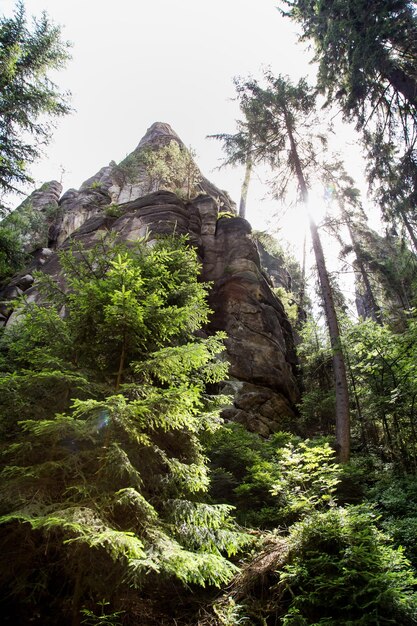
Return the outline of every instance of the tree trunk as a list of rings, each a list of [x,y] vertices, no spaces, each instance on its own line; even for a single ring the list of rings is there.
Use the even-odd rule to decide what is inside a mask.
[[[365,290],[365,294],[371,310],[371,318],[381,326],[383,322],[382,311],[375,299],[368,275],[363,260],[362,251],[358,242],[350,220],[350,217],[346,210],[343,210],[344,215],[352,242],[357,264],[359,269]]]
[[[307,238],[305,233],[303,243],[303,253],[301,275],[301,280],[299,296],[298,301],[297,322],[297,326],[301,327],[306,320],[305,303],[306,274],[306,250]]]
[[[400,214],[411,240],[412,241],[415,253],[417,253],[417,239],[414,230],[409,221],[406,212],[402,209],[400,209]]]
[[[330,339],[333,357],[333,365],[336,399],[336,440],[338,457],[340,462],[348,462],[350,454],[350,430],[349,397],[346,371],[340,337],[339,329],[331,285],[329,279],[325,263],[325,259],[317,227],[313,219],[310,217],[310,228],[317,269],[321,288],[321,292]]]
[[[115,386],[115,393],[118,393],[121,384],[125,361],[126,355],[126,337],[124,337],[123,340],[122,348],[120,357],[119,361],[119,365]]]
[[[312,217],[310,217],[310,228],[316,264],[320,282],[321,292],[333,355],[333,369],[336,399],[336,440],[338,460],[343,463],[348,461],[350,456],[350,430],[349,395],[346,371],[332,289],[326,267],[323,250],[317,227]],[[298,153],[290,119],[287,111],[285,111],[285,120],[292,153],[293,160],[303,203],[308,207],[308,190]]]
[[[253,160],[250,152],[248,152],[245,168],[245,174],[241,189],[241,195],[239,209],[239,216],[245,219],[246,215],[246,204],[248,191],[253,165]]]
[[[346,355],[346,361],[347,369],[349,373],[349,377],[351,382],[351,388],[353,392],[354,403],[356,408],[356,413],[358,422],[360,426],[361,433],[361,437],[363,448],[368,452],[368,446],[367,433],[365,427],[365,421],[363,415],[359,397],[357,390],[356,382],[355,378],[354,373],[351,366],[348,355]]]

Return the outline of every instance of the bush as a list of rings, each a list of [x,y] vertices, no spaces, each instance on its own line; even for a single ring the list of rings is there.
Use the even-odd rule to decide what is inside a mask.
[[[402,546],[406,555],[410,560],[414,567],[417,567],[417,547],[416,543],[417,529],[417,479],[415,475],[399,476],[392,475],[392,471],[387,471],[378,482],[368,489],[367,496],[377,507],[381,515],[380,524],[383,530],[389,534],[396,546]]]
[[[326,508],[335,504],[335,494],[342,468],[334,463],[334,452],[326,440],[321,438],[300,442],[298,438],[291,434],[282,432],[274,434],[267,441],[263,440],[256,434],[247,432],[240,424],[229,424],[210,436],[206,444],[213,472],[212,477],[211,495],[217,501],[233,504],[236,508],[236,516],[239,522],[247,525],[270,529],[279,526],[288,526],[315,509]]]
[[[372,511],[363,507],[351,507],[315,513],[295,525],[290,532],[288,561],[280,576],[281,593],[288,598],[289,604],[282,622],[283,626],[297,626],[312,624],[325,624],[335,626],[402,624],[414,624],[417,616],[417,602],[412,590],[417,581],[400,549],[394,549],[374,524]]]

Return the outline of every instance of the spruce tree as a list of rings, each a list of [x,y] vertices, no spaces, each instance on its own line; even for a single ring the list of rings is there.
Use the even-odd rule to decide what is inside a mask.
[[[0,193],[19,191],[21,185],[32,181],[26,167],[41,156],[40,147],[49,141],[51,130],[51,119],[67,114],[71,110],[68,101],[68,93],[61,93],[58,87],[50,78],[50,72],[63,67],[69,58],[68,49],[69,43],[62,41],[60,28],[51,23],[46,13],[42,13],[40,19],[34,21],[32,29],[28,27],[24,4],[19,0],[16,6],[15,14],[10,18],[4,17],[0,18]]]
[[[315,95],[304,79],[293,85],[287,77],[280,76],[276,78],[267,71],[266,76],[266,87],[262,87],[256,80],[243,81],[237,84],[238,95],[245,110],[249,110],[251,114],[249,119],[257,120],[249,129],[260,147],[259,153],[265,161],[271,165],[275,178],[274,194],[281,199],[288,198],[291,182],[295,183],[301,203],[307,211],[309,200],[309,189],[315,179],[319,181],[323,173],[320,155],[326,140],[321,133],[317,132],[318,124],[315,112]],[[346,373],[332,288],[326,267],[325,258],[317,226],[310,212],[309,224],[316,264],[320,282],[322,299],[333,352],[333,366],[336,397],[336,438],[339,460],[348,461],[350,448],[349,405],[349,398]]]
[[[117,600],[122,590],[176,580],[186,584],[219,585],[229,580],[237,569],[224,555],[233,554],[245,539],[234,530],[228,505],[207,504],[203,499],[209,478],[198,435],[219,426],[218,408],[225,398],[206,395],[206,385],[224,379],[228,366],[216,356],[223,350],[221,334],[205,338],[196,334],[208,318],[207,286],[198,281],[199,266],[196,252],[172,237],[146,247],[143,242],[129,247],[104,240],[89,251],[78,247],[60,255],[66,287],[51,279],[41,280],[43,304],[28,304],[21,310],[19,319],[1,337],[2,354],[0,384],[2,430],[1,555],[1,586],[6,590],[2,613],[24,619],[37,614],[42,624],[53,623],[58,611],[72,616],[72,623],[78,625],[83,604]]]
[[[318,62],[317,89],[327,97],[327,104],[336,104],[348,120],[354,121],[361,132],[369,166],[369,180],[386,220],[403,223],[416,250],[417,238],[415,234],[415,201],[417,194],[417,157],[416,152],[417,130],[417,22],[415,2],[408,0],[387,0],[383,2],[370,2],[366,0],[339,0],[331,1],[282,0],[283,12],[302,26],[301,40],[312,40],[315,48],[314,60]]]

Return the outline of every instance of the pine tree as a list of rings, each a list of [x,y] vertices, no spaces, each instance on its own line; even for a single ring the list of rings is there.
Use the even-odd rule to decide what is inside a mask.
[[[60,28],[52,24],[44,11],[39,20],[35,20],[32,31],[28,27],[23,1],[18,0],[13,18],[0,17],[0,193],[19,191],[21,185],[32,181],[26,167],[40,156],[40,147],[49,141],[51,130],[51,123],[45,119],[51,119],[69,113],[68,93],[62,94],[48,76],[51,71],[62,68],[69,58],[67,42],[62,41]]]
[[[327,169],[328,195],[331,200],[336,201],[341,216],[335,219],[329,215],[326,217],[325,224],[330,234],[334,236],[340,245],[343,256],[352,251],[354,255],[353,266],[355,270],[356,287],[359,300],[357,298],[358,315],[365,313],[364,317],[369,317],[379,324],[382,324],[382,311],[377,301],[369,272],[368,258],[362,245],[360,232],[367,228],[367,218],[360,200],[360,192],[354,185],[354,180],[347,174],[342,162],[336,162],[329,165]],[[346,226],[352,245],[346,247],[341,230],[341,226]]]
[[[228,505],[207,504],[203,497],[209,481],[198,434],[219,427],[218,408],[226,399],[207,396],[205,386],[223,380],[228,366],[216,356],[222,351],[223,334],[201,339],[195,334],[208,319],[207,287],[198,281],[199,267],[195,251],[171,237],[148,247],[141,243],[128,247],[105,240],[89,251],[78,247],[60,256],[67,289],[52,280],[43,280],[43,305],[27,304],[18,320],[1,338],[2,355],[0,389],[3,438],[2,455],[2,490],[0,503],[1,585],[7,591],[2,612],[23,620],[36,612],[44,625],[57,610],[71,616],[73,625],[78,624],[83,602],[114,601],[121,589],[142,587],[176,579],[186,584],[219,585],[229,580],[237,568],[222,555],[233,554],[246,539],[234,529]]]
[[[319,64],[317,88],[327,96],[327,103],[340,106],[346,118],[355,122],[362,135],[369,165],[369,179],[385,218],[399,220],[405,225],[413,245],[417,250],[417,239],[415,233],[415,200],[417,196],[417,157],[415,148],[417,139],[417,20],[414,1],[406,0],[389,0],[382,2],[369,2],[365,0],[337,0],[330,2],[311,2],[304,0],[282,0],[282,4],[288,8],[282,12],[302,25],[301,40],[313,40],[315,48],[315,59]]]
[[[305,0],[282,0],[287,9],[282,12],[301,24],[303,29],[302,38],[314,41],[319,68],[318,87],[327,93],[330,99],[334,98],[341,104],[346,115],[354,115],[361,126],[366,123],[368,106],[391,116],[403,116],[403,130],[407,133],[405,121],[415,119],[417,108],[417,23],[414,2],[407,0],[386,0],[382,2],[370,2],[366,0],[335,0],[331,2],[312,2]]]
[[[262,152],[257,145],[251,130],[249,122],[250,111],[241,106],[244,119],[237,122],[238,131],[234,134],[222,133],[208,136],[222,142],[226,158],[222,166],[233,165],[244,165],[245,171],[241,187],[241,193],[239,205],[239,216],[245,219],[246,215],[247,198],[250,182],[254,165],[261,156]],[[257,122],[252,116],[251,125]]]
[[[276,176],[275,195],[282,199],[287,197],[292,180],[296,181],[301,202],[307,209],[309,200],[309,186],[314,178],[321,175],[320,155],[325,138],[320,134],[314,135],[313,130],[318,127],[315,115],[315,96],[303,78],[295,86],[285,77],[274,78],[271,74],[266,73],[267,88],[262,88],[256,80],[244,81],[237,85],[239,96],[243,103],[244,108],[251,111],[251,119],[257,119],[251,130],[259,146],[263,147],[263,159],[269,162]],[[346,374],[339,329],[332,291],[317,225],[310,213],[309,223],[317,269],[320,282],[322,299],[333,352],[333,365],[336,396],[336,439],[340,461],[347,461],[349,457],[350,442],[349,419],[349,398]]]

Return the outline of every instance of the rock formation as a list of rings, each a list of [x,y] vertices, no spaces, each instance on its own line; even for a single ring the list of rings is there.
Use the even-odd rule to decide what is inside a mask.
[[[112,162],[82,184],[79,190],[70,189],[58,200],[58,183],[51,183],[31,196],[33,206],[41,207],[55,203],[55,218],[48,225],[48,241],[32,245],[32,262],[0,294],[0,322],[11,324],[15,318],[12,299],[24,291],[30,299],[37,299],[36,285],[33,281],[32,270],[37,268],[54,276],[59,276],[59,260],[55,250],[67,247],[73,238],[88,246],[94,245],[101,233],[116,232],[122,241],[134,240],[147,234],[176,233],[187,234],[191,243],[197,248],[202,264],[202,278],[212,283],[210,302],[213,314],[208,331],[225,330],[228,336],[226,344],[231,376],[224,391],[234,394],[234,405],[224,410],[224,417],[241,422],[249,429],[267,437],[273,431],[290,428],[295,416],[298,389],[295,375],[296,363],[292,330],[281,303],[271,289],[271,284],[284,284],[288,277],[284,269],[263,250],[263,268],[249,222],[239,217],[219,217],[219,210],[235,214],[235,206],[226,193],[218,189],[198,172],[195,197],[189,199],[183,191],[188,188],[185,179],[181,188],[174,191],[161,180],[158,189],[151,188],[145,160],[141,157],[145,150],[156,151],[174,141],[184,151],[183,143],[167,124],[156,123],[150,128],[133,153],[119,165]],[[129,163],[129,174],[123,164]]]

